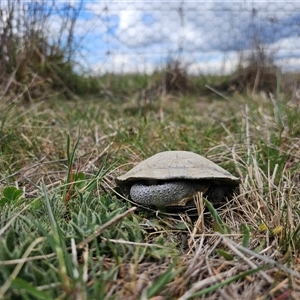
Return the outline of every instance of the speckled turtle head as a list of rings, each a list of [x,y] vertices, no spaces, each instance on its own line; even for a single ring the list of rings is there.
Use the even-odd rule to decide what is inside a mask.
[[[185,206],[187,202],[192,199],[197,192],[202,192],[207,199],[214,203],[218,203],[224,201],[226,196],[239,184],[239,179],[211,161],[198,154],[186,151],[165,151],[154,155],[140,163],[125,174],[116,178],[116,182],[121,188],[127,196],[130,196],[133,201],[140,204],[151,206]]]

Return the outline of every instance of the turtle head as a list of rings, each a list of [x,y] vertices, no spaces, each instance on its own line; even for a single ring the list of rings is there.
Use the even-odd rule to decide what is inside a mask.
[[[204,195],[208,200],[214,204],[219,204],[225,201],[227,197],[230,198],[231,198],[236,186],[232,185],[218,184],[212,184],[205,194]]]

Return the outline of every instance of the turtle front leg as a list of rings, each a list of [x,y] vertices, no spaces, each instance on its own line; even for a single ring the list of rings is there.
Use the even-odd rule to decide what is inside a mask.
[[[174,181],[166,182],[159,184],[148,184],[144,182],[133,184],[130,190],[130,195],[132,200],[137,203],[150,206],[164,206],[179,205],[183,205],[186,203],[182,203],[181,200],[190,198],[199,191],[201,191],[198,185],[196,189],[194,182],[180,180],[178,181]],[[203,193],[207,188],[207,186],[203,185]]]

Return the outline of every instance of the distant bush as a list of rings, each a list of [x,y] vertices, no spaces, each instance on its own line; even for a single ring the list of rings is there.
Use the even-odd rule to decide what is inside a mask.
[[[47,25],[52,19],[53,15],[57,15],[55,3],[44,0],[38,2],[33,0],[25,2],[18,0],[9,0],[0,2],[0,9],[2,17],[0,20],[0,84],[2,92],[0,98],[23,99],[28,100],[44,98],[51,96],[51,91],[62,93],[70,97],[74,95],[89,92],[96,93],[99,89],[96,79],[86,78],[75,72],[74,52],[76,45],[73,38],[74,34],[74,29],[80,9],[80,5],[76,8],[69,6],[64,7],[59,14],[60,19],[58,31],[60,33],[55,37],[47,32]]]

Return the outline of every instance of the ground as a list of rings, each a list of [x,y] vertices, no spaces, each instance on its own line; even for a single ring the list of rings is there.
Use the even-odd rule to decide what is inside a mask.
[[[299,105],[279,93],[271,96],[234,94],[225,97],[215,94],[203,96],[199,94],[174,96],[170,94],[144,99],[133,93],[122,97],[104,94],[74,100],[58,99],[28,103],[2,103],[0,121],[0,207],[0,298],[9,299],[268,299],[298,299],[300,295],[300,264],[299,137],[298,125],[300,114]],[[181,214],[170,214],[139,208],[119,195],[114,178],[149,156],[164,150],[184,150],[196,152],[210,159],[241,179],[239,193],[219,207],[214,207],[198,196],[198,217]]]

